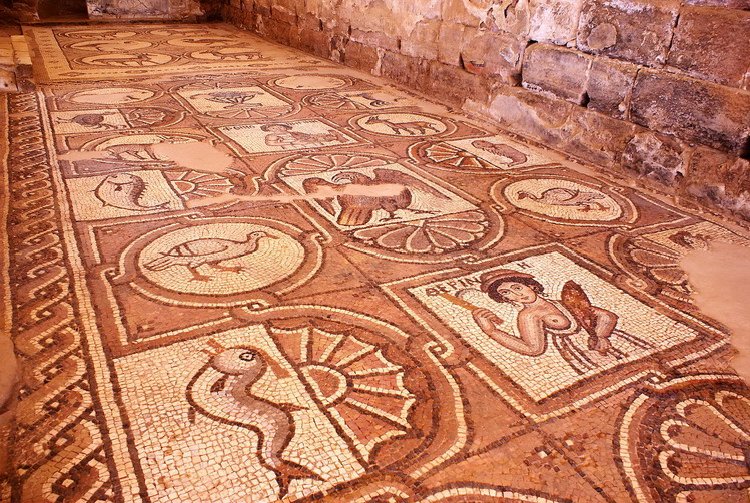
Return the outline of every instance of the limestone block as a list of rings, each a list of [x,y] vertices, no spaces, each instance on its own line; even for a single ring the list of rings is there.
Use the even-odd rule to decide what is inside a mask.
[[[705,147],[698,147],[691,157],[684,191],[706,203],[723,208],[750,221],[750,161],[733,156]]]
[[[699,80],[667,73],[647,70],[641,70],[636,79],[631,104],[631,119],[635,122],[652,129],[734,153],[739,153],[744,147],[750,134],[750,93]]]
[[[683,70],[695,76],[733,87],[741,87],[750,70],[750,12],[708,7],[687,7],[682,10],[681,14],[667,62],[670,65]]]
[[[679,2],[675,0],[586,0],[582,11],[577,34],[577,45],[579,49],[596,54],[601,54],[642,64],[651,65],[665,62],[674,24],[678,16]]]
[[[516,0],[509,3],[506,1],[494,0],[492,5],[489,10],[484,25],[486,27],[492,31],[503,31],[521,37],[529,38],[530,20],[531,13],[529,3],[531,0]]]
[[[494,33],[486,31],[475,31],[473,36],[467,39],[464,48],[461,53],[461,59],[466,70],[475,74],[496,76],[506,83],[513,84],[519,80],[520,66],[526,43],[512,35],[503,33]],[[467,37],[469,36],[470,30],[467,30]]]
[[[429,61],[419,58],[412,57],[388,51],[385,51],[381,59],[381,74],[386,77],[416,89],[425,89],[427,85],[426,81],[429,77]]]
[[[373,72],[378,68],[379,59],[380,59],[378,51],[375,47],[364,45],[354,41],[350,41],[346,48],[345,54],[343,62],[347,65],[364,71]]]
[[[723,7],[731,9],[746,10],[750,10],[750,0],[684,0],[683,4],[687,5],[704,6],[708,6]]]
[[[630,95],[637,72],[637,65],[613,59],[603,57],[599,57],[594,60],[589,72],[588,83],[586,89],[588,99],[587,108],[598,111],[619,119],[626,118],[629,105]]]
[[[401,52],[405,55],[430,59],[437,59],[438,55],[438,44],[437,42],[439,34],[441,22],[438,20],[426,20],[416,25],[408,36],[402,39]]]
[[[462,107],[467,99],[485,104],[488,100],[492,83],[490,79],[468,73],[459,67],[448,65],[434,61],[429,64],[429,77],[425,82],[424,92],[444,103]]]
[[[586,162],[599,166],[614,167],[619,164],[621,155],[629,139],[643,129],[629,122],[615,119],[602,114],[579,107],[573,107],[569,118],[565,125],[560,129],[558,147],[580,158]]]
[[[503,87],[495,95],[487,112],[491,117],[503,125],[521,134],[527,135],[542,141],[548,141],[553,144],[559,143],[559,133],[555,133],[566,123],[574,105],[551,98],[519,88]]]
[[[461,64],[461,52],[465,35],[466,27],[463,25],[445,21],[440,26],[440,28],[437,42],[438,56],[437,60],[442,63],[458,66]]]
[[[547,92],[576,104],[584,104],[588,71],[592,58],[587,55],[577,51],[548,44],[534,44],[527,48],[522,71],[523,86],[529,89]]]
[[[549,42],[560,45],[564,45],[575,42],[579,19],[583,4],[583,0],[529,0],[530,10],[530,29],[528,35],[530,39],[541,42]]]
[[[626,168],[637,172],[642,176],[651,178],[668,185],[684,176],[686,171],[686,165],[685,158],[689,150],[684,144],[673,138],[649,131],[637,134],[626,145],[622,158],[622,165]]]

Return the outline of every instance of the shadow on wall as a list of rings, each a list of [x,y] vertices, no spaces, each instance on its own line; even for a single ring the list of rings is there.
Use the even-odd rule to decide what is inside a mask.
[[[88,13],[86,0],[40,0],[37,8],[40,19],[56,18],[61,17],[67,17],[88,18]]]

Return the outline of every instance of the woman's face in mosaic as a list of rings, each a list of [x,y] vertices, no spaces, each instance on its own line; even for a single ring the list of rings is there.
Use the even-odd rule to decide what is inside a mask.
[[[522,283],[512,282],[504,282],[497,286],[497,290],[498,294],[509,302],[525,304],[529,304],[535,301],[538,297],[537,293],[530,287]]]

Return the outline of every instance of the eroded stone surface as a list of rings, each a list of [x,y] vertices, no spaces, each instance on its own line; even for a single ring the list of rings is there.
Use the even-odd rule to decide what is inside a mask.
[[[683,9],[674,36],[667,63],[688,72],[693,75],[733,87],[742,87],[750,71],[750,40],[746,37],[737,35],[750,32],[750,13],[728,9],[695,7]]]
[[[581,50],[623,59],[637,63],[651,65],[665,62],[669,45],[672,37],[672,30],[678,15],[679,3],[669,0],[648,1],[644,0],[627,0],[599,1],[589,0],[584,4],[577,35],[577,44]]]
[[[631,106],[631,116],[634,121],[644,126],[738,154],[744,149],[750,132],[750,94],[745,92],[690,78],[650,71],[642,70],[638,75],[633,91]]]

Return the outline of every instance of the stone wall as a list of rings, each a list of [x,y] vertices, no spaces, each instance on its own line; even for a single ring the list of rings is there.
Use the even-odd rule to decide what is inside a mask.
[[[185,19],[194,18],[201,14],[199,0],[87,0],[89,14],[92,18],[101,17],[132,18],[146,18]]]
[[[750,67],[750,0],[230,0],[224,7],[223,17],[269,38],[392,79],[472,112],[484,114],[516,131],[604,167],[628,170],[644,179],[654,179],[670,189],[728,209],[750,220]]]

